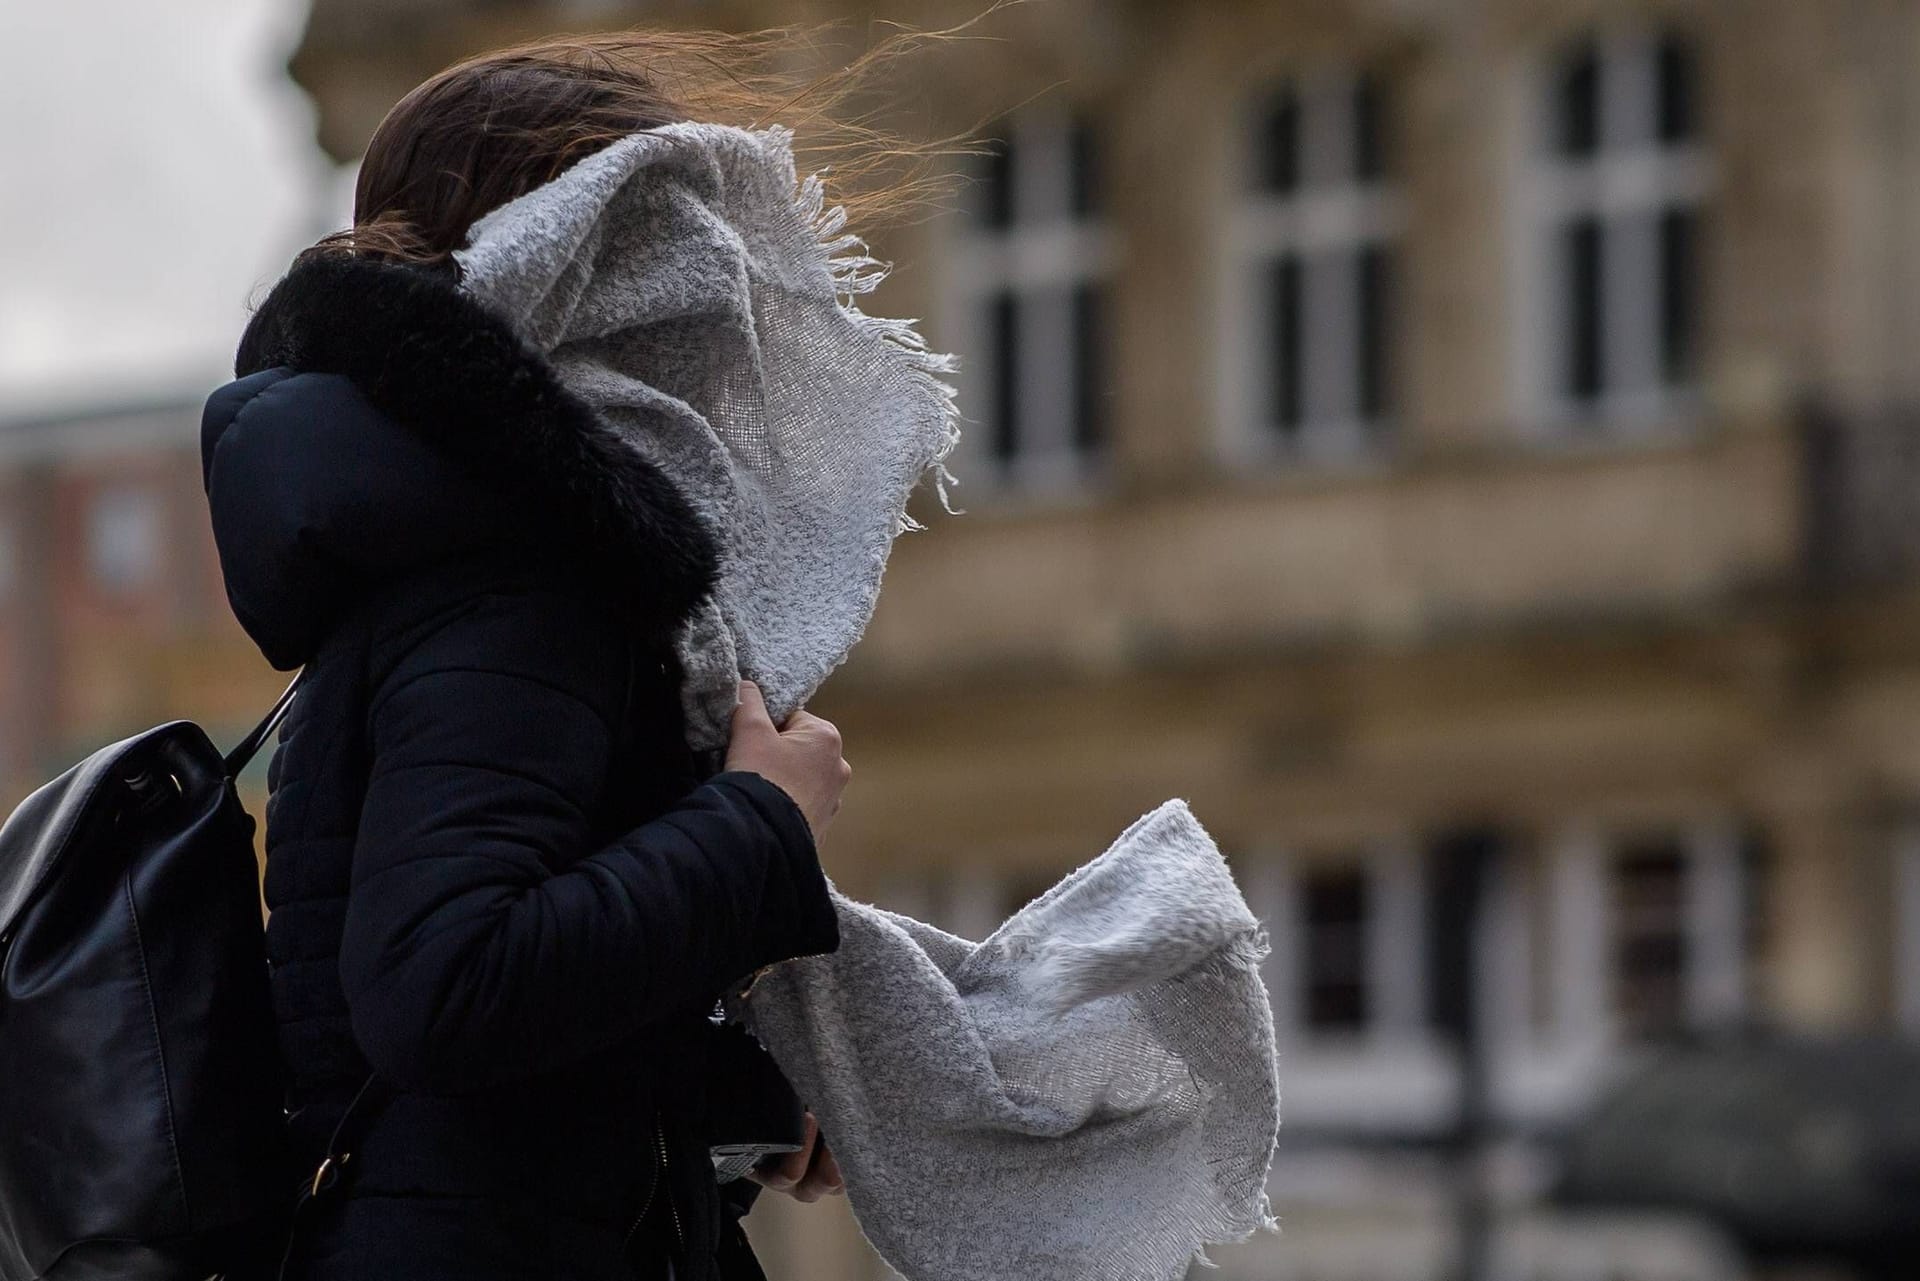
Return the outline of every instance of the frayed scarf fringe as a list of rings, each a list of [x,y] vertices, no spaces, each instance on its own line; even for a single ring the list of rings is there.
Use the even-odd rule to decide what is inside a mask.
[[[1228,1229],[1225,1235],[1204,1240],[1194,1248],[1186,1263],[1168,1274],[1162,1281],[1179,1281],[1194,1267],[1216,1271],[1221,1266],[1206,1253],[1211,1249],[1243,1243],[1262,1233],[1277,1235],[1281,1233],[1281,1225],[1272,1212],[1270,1199],[1264,1191],[1260,1196],[1254,1226]]]
[[[1257,971],[1271,953],[1271,938],[1263,925],[1236,934],[1216,953],[1181,976]],[[1263,1189],[1254,1210],[1254,1224],[1249,1227],[1229,1229],[1230,1235],[1206,1240],[1196,1247],[1189,1264],[1213,1271],[1220,1266],[1205,1253],[1210,1248],[1244,1242],[1259,1233],[1280,1234],[1281,1226],[1273,1211],[1270,1196]],[[1167,1281],[1177,1281],[1184,1271],[1168,1276]]]
[[[1176,973],[1166,975],[1155,982],[1169,984],[1257,972],[1272,952],[1270,936],[1265,926],[1257,924],[1232,934],[1204,959]],[[1227,1222],[1220,1225],[1225,1235],[1207,1237],[1195,1245],[1187,1263],[1162,1280],[1178,1281],[1191,1265],[1210,1270],[1220,1267],[1205,1252],[1212,1247],[1242,1243],[1259,1233],[1279,1233],[1282,1227],[1272,1210],[1271,1199],[1263,1188],[1254,1208],[1250,1227],[1242,1208],[1223,1195],[1218,1203]],[[1030,941],[1021,939],[1016,944]]]
[[[778,143],[788,169],[796,173],[794,200],[796,211],[813,236],[817,261],[829,274],[842,311],[862,333],[875,338],[899,355],[908,375],[939,396],[943,409],[943,427],[929,454],[920,461],[920,475],[931,476],[942,508],[950,514],[957,514],[948,491],[959,483],[945,464],[961,436],[955,386],[944,377],[959,368],[956,356],[931,351],[915,319],[867,316],[854,299],[877,289],[891,271],[891,264],[872,257],[863,238],[846,230],[849,214],[843,205],[827,205],[824,178],[816,173],[799,180],[794,165],[791,130],[776,126],[766,130]],[[895,534],[925,528],[908,513],[904,501],[894,515]]]
[[[1165,1281],[1177,1281],[1186,1274],[1187,1268],[1197,1267],[1209,1270],[1218,1270],[1220,1265],[1207,1255],[1207,1251],[1215,1247],[1243,1243],[1259,1233],[1279,1234],[1282,1230],[1279,1221],[1272,1213],[1269,1198],[1263,1193],[1258,1213],[1259,1221],[1255,1226],[1216,1240],[1210,1240],[1195,1248],[1186,1266],[1168,1275]]]

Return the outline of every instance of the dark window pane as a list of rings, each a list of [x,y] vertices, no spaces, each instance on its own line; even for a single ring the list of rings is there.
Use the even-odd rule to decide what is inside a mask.
[[[1300,104],[1296,91],[1290,86],[1278,91],[1269,99],[1260,122],[1258,175],[1261,188],[1271,193],[1287,194],[1297,189],[1299,178],[1300,148]]]
[[[1070,209],[1075,218],[1089,218],[1101,212],[1103,201],[1101,159],[1099,144],[1094,128],[1086,121],[1078,121],[1072,128],[1069,140],[1070,186]]]
[[[1612,901],[1615,925],[1613,945],[1615,1007],[1624,1029],[1635,1036],[1655,1035],[1677,1030],[1683,1022],[1687,957],[1685,930],[1685,860],[1672,842],[1655,842],[1628,848],[1615,865]]]
[[[1600,93],[1601,89],[1600,65],[1597,47],[1590,41],[1581,44],[1569,53],[1561,65],[1555,92],[1557,113],[1555,138],[1560,154],[1571,157],[1591,156],[1598,148],[1601,113]]]
[[[1356,82],[1353,100],[1354,146],[1354,171],[1357,179],[1364,182],[1377,180],[1385,176],[1389,161],[1385,95],[1378,76],[1364,75]]]
[[[1657,102],[1656,117],[1658,138],[1663,142],[1678,143],[1694,138],[1696,130],[1696,68],[1692,48],[1678,36],[1668,35],[1660,41],[1656,53]]]
[[[1105,409],[1106,371],[1103,291],[1095,284],[1082,284],[1076,287],[1073,297],[1074,365],[1073,435],[1076,451],[1095,452],[1104,444],[1106,434]]]
[[[1268,330],[1271,344],[1269,367],[1268,421],[1289,434],[1300,425],[1303,415],[1302,378],[1303,373],[1304,333],[1302,310],[1302,263],[1297,255],[1287,254],[1272,262],[1267,269]]]
[[[1691,381],[1696,373],[1696,339],[1698,320],[1697,214],[1693,210],[1671,209],[1662,214],[1659,231],[1660,329],[1663,380],[1669,385],[1681,385]]]
[[[1368,1015],[1367,1004],[1367,991],[1363,984],[1343,982],[1320,982],[1309,989],[1306,1011],[1307,1026],[1316,1031],[1358,1031],[1365,1028]]]
[[[1592,400],[1602,391],[1603,369],[1602,225],[1596,217],[1583,217],[1570,222],[1564,230],[1563,249],[1567,298],[1564,377],[1566,393],[1578,400]]]
[[[1359,249],[1356,262],[1359,309],[1358,349],[1356,364],[1358,378],[1357,403],[1361,419],[1370,422],[1378,421],[1388,413],[1391,401],[1389,344],[1393,296],[1392,263],[1390,253],[1384,245],[1370,244]]]
[[[1363,872],[1342,870],[1314,873],[1304,878],[1302,889],[1305,973],[1304,1014],[1307,1027],[1319,1031],[1350,1031],[1362,1029],[1368,1020],[1370,995],[1366,975],[1370,907],[1367,881]]]
[[[1459,1047],[1485,1027],[1483,1006],[1477,999],[1478,935],[1487,930],[1489,895],[1503,866],[1524,877],[1526,865],[1517,859],[1508,865],[1507,854],[1515,842],[1511,834],[1483,824],[1459,824],[1437,830],[1429,840],[1424,858],[1427,983],[1425,993],[1429,1026]]]
[[[999,229],[1012,225],[1015,216],[1013,189],[1013,155],[1010,140],[996,139],[987,143],[987,153],[981,160],[979,204],[985,224],[989,227]]]
[[[1018,452],[1019,317],[1016,300],[1012,294],[1003,292],[993,297],[988,305],[988,347],[992,354],[992,446],[995,457],[1002,461],[1011,460]]]

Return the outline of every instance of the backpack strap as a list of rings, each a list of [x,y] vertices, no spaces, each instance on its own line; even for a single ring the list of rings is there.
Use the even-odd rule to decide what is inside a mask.
[[[296,692],[307,675],[308,669],[303,667],[287,686],[265,718],[237,745],[224,758],[224,767],[227,778],[234,778],[246,767],[285,717],[291,706]]]
[[[398,1092],[396,1088],[376,1074],[370,1074],[349,1103],[328,1140],[326,1154],[310,1177],[303,1179],[293,1210],[278,1274],[279,1281],[285,1281],[289,1264],[313,1205],[327,1199],[340,1188],[359,1141],[367,1132],[372,1122]]]
[[[352,1158],[354,1149],[373,1121],[398,1091],[377,1074],[370,1074],[352,1099],[330,1136],[326,1155],[303,1190],[303,1200],[322,1197],[339,1185],[341,1175]]]
[[[303,1179],[289,1226],[278,1275],[283,1277],[311,1205],[336,1190],[359,1142],[375,1118],[398,1091],[378,1075],[370,1074],[350,1101],[328,1140],[325,1155],[311,1176]],[[303,667],[285,688],[268,713],[222,760],[227,778],[234,778],[249,764],[284,719],[310,669]]]

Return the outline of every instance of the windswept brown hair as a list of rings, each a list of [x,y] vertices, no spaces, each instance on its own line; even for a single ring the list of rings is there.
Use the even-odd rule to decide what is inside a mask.
[[[863,225],[893,221],[935,202],[950,179],[941,158],[969,149],[954,138],[913,140],[884,125],[884,109],[868,102],[884,74],[910,53],[962,30],[927,32],[897,29],[850,60],[816,73],[834,27],[786,28],[743,34],[665,30],[555,36],[471,57],[433,76],[400,99],[377,128],[363,157],[355,192],[354,226],[323,239],[303,255],[346,254],[427,266],[449,266],[477,218],[554,178],[587,155],[633,132],[689,119],[754,127],[778,123],[795,129],[797,158],[804,168],[822,172],[832,197]]]

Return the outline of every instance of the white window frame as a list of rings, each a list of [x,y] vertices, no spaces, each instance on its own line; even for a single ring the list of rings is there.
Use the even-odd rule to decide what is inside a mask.
[[[1718,1030],[1738,1024],[1747,1014],[1751,998],[1751,962],[1748,933],[1749,873],[1739,827],[1725,819],[1711,819],[1691,825],[1684,836],[1687,867],[1685,906],[1689,964],[1683,977],[1688,1023],[1697,1030]]]
[[[1545,441],[1630,438],[1660,433],[1689,423],[1699,411],[1699,370],[1689,386],[1664,383],[1656,326],[1646,323],[1661,308],[1657,244],[1635,244],[1614,233],[1602,239],[1602,373],[1600,394],[1590,400],[1573,396],[1560,387],[1571,307],[1570,290],[1561,276],[1559,237],[1573,217],[1596,216],[1609,226],[1678,206],[1703,213],[1716,185],[1710,144],[1698,119],[1693,137],[1673,144],[1659,140],[1653,117],[1658,108],[1657,51],[1662,28],[1603,27],[1592,34],[1598,56],[1600,113],[1595,154],[1571,160],[1557,151],[1555,85],[1572,42],[1558,41],[1517,78],[1514,223],[1513,376],[1516,404],[1527,431]],[[1697,51],[1703,46],[1684,28],[1673,32]]]
[[[1106,208],[1082,218],[1071,210],[1071,151],[1076,124],[1097,128],[1094,113],[1035,107],[1018,115],[1007,130],[1012,153],[1011,220],[1004,228],[987,225],[978,183],[968,189],[948,260],[950,272],[944,294],[955,348],[965,355],[957,378],[962,402],[971,421],[954,468],[976,489],[1047,493],[1080,490],[1098,477],[1105,459],[1075,446],[1073,413],[1075,340],[1071,300],[1077,287],[1110,285],[1118,258],[1118,240]],[[997,379],[986,308],[1005,293],[1022,303],[1055,295],[1066,304],[1047,308],[1043,325],[1027,323],[1035,308],[1021,306],[1020,381],[1014,399],[1029,407],[1020,422],[1025,436],[1013,458],[1002,461],[993,452],[993,392]],[[1110,353],[1095,366],[1112,371]],[[1036,219],[1022,211],[1046,211]]]
[[[1290,253],[1304,260],[1330,252],[1352,253],[1370,244],[1383,244],[1397,266],[1406,222],[1405,206],[1393,168],[1377,179],[1362,181],[1350,172],[1357,147],[1353,103],[1360,72],[1343,67],[1310,69],[1262,84],[1239,114],[1237,182],[1222,261],[1219,383],[1226,458],[1230,464],[1334,463],[1371,457],[1396,414],[1390,409],[1386,421],[1364,421],[1357,410],[1325,411],[1326,403],[1347,397],[1357,380],[1360,341],[1358,300],[1349,278],[1338,291],[1314,293],[1312,271],[1305,272],[1302,418],[1291,439],[1266,417],[1265,396],[1272,343],[1264,280],[1271,264]],[[1275,92],[1291,84],[1301,106],[1299,181],[1290,194],[1262,190],[1256,170],[1261,110]],[[1391,370],[1397,366],[1393,332],[1382,355]],[[1316,348],[1332,350],[1332,360],[1316,359]],[[1404,332],[1404,324],[1390,323],[1390,330]]]
[[[1920,818],[1904,824],[1896,833],[1892,852],[1893,956],[1893,1018],[1896,1027],[1911,1037],[1920,1038]]]
[[[1370,841],[1355,857],[1342,861],[1299,861],[1273,849],[1250,861],[1249,895],[1256,914],[1271,925],[1274,944],[1265,967],[1280,1043],[1385,1048],[1428,1040],[1426,1009],[1426,870],[1419,843],[1406,834],[1392,834]],[[1307,933],[1302,885],[1317,870],[1334,867],[1361,872],[1365,879],[1367,908],[1364,972],[1367,1013],[1362,1026],[1352,1032],[1322,1033],[1308,1026],[1306,1018]]]
[[[1627,1042],[1620,1029],[1614,995],[1616,942],[1611,876],[1624,847],[1619,837],[1591,823],[1570,824],[1551,844],[1548,858],[1552,955],[1553,1024],[1562,1048],[1593,1055]],[[1746,927],[1748,872],[1738,825],[1717,814],[1675,826],[1683,876],[1682,901],[1684,1025],[1693,1030],[1720,1030],[1744,1018],[1750,1001],[1751,962]]]
[[[1428,892],[1422,845],[1408,833],[1385,833],[1365,843],[1346,867],[1358,866],[1369,878],[1366,964],[1368,1017],[1364,1026],[1351,1032],[1318,1032],[1305,1026],[1305,936],[1301,887],[1305,875],[1327,863],[1300,859],[1275,842],[1235,865],[1255,914],[1268,926],[1272,946],[1263,970],[1272,1006],[1276,1038],[1291,1085],[1290,1115],[1306,1123],[1387,1134],[1434,1131],[1452,1117],[1454,1072],[1427,1016]]]

